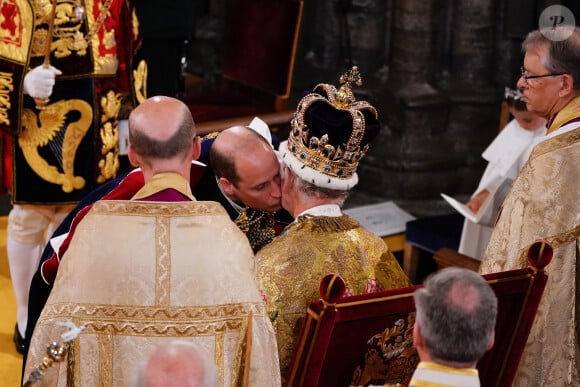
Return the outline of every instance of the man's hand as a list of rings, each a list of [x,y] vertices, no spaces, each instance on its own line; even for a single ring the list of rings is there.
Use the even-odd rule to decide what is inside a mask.
[[[39,99],[47,99],[52,93],[53,87],[55,83],[55,77],[63,73],[54,67],[53,66],[45,67],[41,65],[29,71],[25,76],[23,84],[23,89],[24,93],[29,95],[34,98]]]
[[[491,193],[486,189],[484,189],[472,197],[466,204],[467,207],[475,214],[476,214],[489,195]]]

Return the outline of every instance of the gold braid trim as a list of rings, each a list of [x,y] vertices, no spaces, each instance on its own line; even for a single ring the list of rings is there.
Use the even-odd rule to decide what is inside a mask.
[[[309,222],[313,224],[324,232],[332,232],[347,231],[355,228],[360,227],[360,224],[354,219],[349,216],[345,215],[338,217],[318,216],[314,216],[306,214],[298,217],[297,222],[298,224],[302,222]]]
[[[550,236],[544,239],[549,242],[553,249],[558,249],[579,239],[580,239],[580,226],[577,226],[571,229],[559,234]],[[520,249],[518,255],[518,262],[521,267],[525,267],[528,257],[528,252],[530,248],[531,244],[530,244],[525,247]]]

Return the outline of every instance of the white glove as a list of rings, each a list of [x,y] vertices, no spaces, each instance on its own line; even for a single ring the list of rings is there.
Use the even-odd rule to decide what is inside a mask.
[[[52,66],[46,68],[42,65],[36,67],[28,72],[24,77],[23,88],[24,93],[29,95],[34,98],[45,99],[49,97],[52,93],[53,87],[55,83],[55,76],[62,74],[61,71]]]

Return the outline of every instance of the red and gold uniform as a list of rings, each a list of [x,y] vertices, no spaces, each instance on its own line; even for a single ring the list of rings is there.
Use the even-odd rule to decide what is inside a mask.
[[[143,70],[133,72],[132,58],[137,41],[137,29],[128,2],[121,0],[6,0],[0,6],[0,121],[0,130],[13,134],[11,155],[12,159],[12,191],[14,203],[53,204],[75,203],[97,185],[114,177],[119,169],[117,135],[119,115],[122,106],[134,106],[141,97]],[[45,59],[63,73],[58,76],[48,103],[44,110],[37,109],[35,101],[23,92],[23,80],[27,71],[44,63]],[[47,56],[48,32],[52,32]]]

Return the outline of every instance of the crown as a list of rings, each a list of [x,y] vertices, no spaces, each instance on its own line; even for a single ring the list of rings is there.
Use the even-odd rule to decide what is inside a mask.
[[[302,165],[291,168],[303,178],[319,186],[335,189],[349,189],[358,182],[356,170],[360,160],[368,150],[368,144],[376,135],[380,126],[378,122],[378,114],[375,108],[365,101],[356,101],[352,89],[353,85],[362,86],[362,81],[358,67],[354,66],[340,77],[339,81],[342,85],[338,90],[331,84],[318,84],[313,91],[302,98],[298,104],[297,109],[291,122],[291,131],[285,148]],[[311,171],[305,170],[305,166]]]

